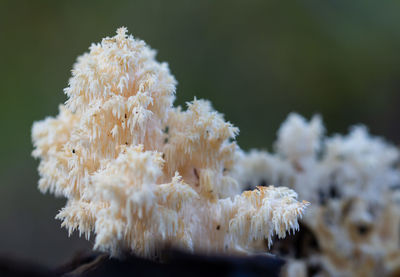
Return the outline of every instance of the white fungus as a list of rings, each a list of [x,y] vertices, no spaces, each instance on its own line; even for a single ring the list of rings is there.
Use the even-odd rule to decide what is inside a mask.
[[[248,153],[237,152],[237,161],[231,175],[241,183],[251,187],[261,183],[287,186],[297,191],[300,197],[310,201],[311,205],[301,222],[303,230],[308,230],[314,238],[316,246],[304,240],[298,244],[286,244],[285,252],[279,253],[290,259],[286,274],[290,277],[308,276],[306,272],[314,272],[314,276],[398,276],[400,272],[400,203],[399,198],[400,170],[398,165],[400,154],[399,149],[380,138],[369,135],[365,126],[353,126],[347,136],[335,135],[331,137],[324,137],[324,128],[319,117],[313,117],[309,123],[301,115],[291,114],[279,130],[276,145],[277,152],[273,154],[266,152],[253,150]],[[297,249],[302,245],[304,249]]]
[[[241,194],[242,183],[231,174],[236,160],[237,144],[233,141],[238,130],[211,107],[209,102],[195,99],[184,112],[180,107],[173,107],[176,81],[170,73],[166,63],[157,63],[154,52],[144,42],[126,35],[126,28],[119,28],[116,36],[103,39],[101,43],[92,45],[89,52],[80,57],[74,67],[69,85],[65,90],[68,99],[65,105],[61,105],[59,115],[34,123],[32,134],[34,146],[33,156],[40,159],[39,171],[40,175],[39,187],[42,192],[50,192],[68,199],[67,203],[57,216],[70,233],[76,230],[88,239],[91,233],[95,235],[95,248],[115,256],[127,250],[142,256],[152,256],[165,244],[191,251],[212,252],[249,253],[260,246],[253,242],[257,240],[271,242],[272,236],[285,237],[286,231],[298,229],[297,219],[309,203],[296,201],[296,192],[283,187],[261,187]]]

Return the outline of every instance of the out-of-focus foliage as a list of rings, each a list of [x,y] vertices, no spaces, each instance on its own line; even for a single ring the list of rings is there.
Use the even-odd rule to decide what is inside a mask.
[[[269,146],[275,138],[275,131],[289,112],[296,111],[308,117],[314,113],[321,113],[330,132],[345,132],[348,126],[361,122],[369,126],[372,133],[385,136],[396,143],[400,138],[397,120],[400,116],[400,111],[397,107],[400,100],[400,16],[400,3],[396,1],[293,1],[288,4],[281,1],[148,1],[4,1],[0,1],[0,124],[1,128],[0,145],[0,206],[0,253],[10,253],[48,263],[59,263],[76,249],[88,245],[82,240],[68,240],[56,221],[50,217],[63,205],[63,200],[55,201],[52,197],[40,195],[36,189],[37,182],[36,163],[30,156],[31,148],[30,129],[33,121],[57,112],[57,104],[66,100],[61,90],[66,86],[75,57],[87,49],[88,44],[114,32],[117,27],[126,26],[135,36],[145,40],[155,49],[159,49],[158,60],[169,62],[171,70],[179,82],[177,93],[179,105],[196,97],[210,99],[215,108],[226,115],[226,119],[240,128],[239,143],[244,148]]]

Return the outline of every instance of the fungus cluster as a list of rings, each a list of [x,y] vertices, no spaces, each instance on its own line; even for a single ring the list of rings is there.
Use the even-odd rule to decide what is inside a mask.
[[[248,153],[238,152],[239,157],[233,173],[239,182],[250,187],[261,183],[287,186],[297,191],[300,197],[310,201],[311,205],[301,222],[301,229],[298,238],[290,238],[285,241],[277,241],[274,245],[272,251],[289,259],[286,276],[398,276],[400,272],[400,186],[399,149],[380,138],[371,136],[365,126],[353,126],[347,135],[324,136],[324,129],[320,117],[314,116],[308,123],[303,117],[292,113],[279,129],[275,153],[252,150]]]
[[[127,35],[125,28],[119,28],[116,36],[104,38],[101,43],[92,45],[89,52],[78,58],[65,92],[68,97],[65,105],[60,105],[59,115],[34,123],[32,130],[34,147],[33,156],[40,159],[39,171],[40,175],[39,187],[42,192],[48,192],[67,198],[67,203],[57,216],[70,233],[76,230],[87,238],[92,234],[96,235],[94,248],[116,256],[126,251],[145,256],[154,256],[162,245],[167,244],[190,251],[244,253],[265,249],[266,243],[270,245],[274,235],[285,237],[286,232],[298,229],[298,220],[308,203],[298,202],[296,192],[284,187],[258,187],[252,191],[242,192],[242,178],[237,178],[238,148],[234,140],[238,130],[213,109],[209,102],[196,99],[188,105],[187,111],[173,106],[176,82],[165,63],[157,63],[154,52],[144,42]]]

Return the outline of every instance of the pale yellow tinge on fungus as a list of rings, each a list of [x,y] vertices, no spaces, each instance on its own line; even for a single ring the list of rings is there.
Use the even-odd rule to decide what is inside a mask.
[[[273,235],[284,237],[287,231],[298,229],[297,219],[301,216],[308,202],[296,202],[297,194],[288,188],[261,187],[241,194],[241,186],[231,173],[235,162],[236,143],[232,141],[239,130],[223,119],[222,115],[213,110],[209,102],[202,100],[193,100],[186,111],[173,107],[176,82],[165,63],[160,64],[155,59],[155,53],[143,42],[126,35],[127,29],[119,28],[115,37],[103,39],[101,43],[92,45],[89,52],[80,57],[74,67],[69,85],[65,90],[68,99],[65,105],[61,105],[59,116],[34,123],[32,135],[35,148],[32,155],[40,160],[39,170],[40,176],[39,187],[42,192],[50,192],[67,198],[68,202],[57,216],[70,233],[77,230],[88,238],[93,231],[95,235],[95,248],[116,255],[124,251],[130,251],[143,256],[152,256],[161,244],[168,244],[191,251],[218,252],[249,252],[255,249],[254,241],[266,239],[270,242]]]

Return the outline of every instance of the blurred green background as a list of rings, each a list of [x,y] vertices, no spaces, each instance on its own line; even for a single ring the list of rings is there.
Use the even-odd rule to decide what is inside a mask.
[[[217,110],[225,114],[227,119],[240,128],[239,144],[246,150],[254,147],[270,149],[278,128],[289,112],[296,111],[308,117],[320,112],[330,133],[347,131],[349,124],[366,123],[373,133],[386,137],[396,144],[400,141],[400,132],[398,126],[400,94],[400,1],[293,1],[286,3],[279,1],[230,0],[226,1],[165,1],[8,1],[0,0],[0,6],[0,152],[0,255],[9,255],[49,265],[58,265],[67,260],[77,250],[90,248],[93,244],[75,236],[68,239],[66,230],[60,228],[60,222],[53,218],[64,204],[64,200],[40,194],[37,188],[37,162],[30,155],[32,148],[30,130],[33,122],[57,113],[57,105],[67,100],[62,90],[67,84],[71,69],[76,57],[86,51],[92,42],[99,42],[103,36],[113,36],[117,27],[126,26],[133,35],[144,40],[158,51],[158,61],[167,61],[179,84],[176,104],[183,104],[194,97],[210,99]]]

